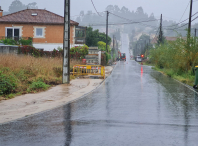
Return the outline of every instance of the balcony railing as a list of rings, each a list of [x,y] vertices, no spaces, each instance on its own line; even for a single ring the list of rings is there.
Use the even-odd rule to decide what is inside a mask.
[[[76,26],[75,29],[75,37],[76,35],[75,40],[75,44],[85,44],[86,42],[86,31],[87,27],[80,26]]]
[[[86,41],[85,37],[81,38],[83,37],[75,37],[75,44],[85,44],[86,42]]]

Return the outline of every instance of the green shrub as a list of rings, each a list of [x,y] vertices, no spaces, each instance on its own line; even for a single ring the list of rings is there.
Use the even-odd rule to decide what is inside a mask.
[[[0,42],[6,45],[17,45],[17,42],[16,41],[12,39],[7,38],[5,39],[0,40]]]
[[[88,55],[88,49],[89,49],[87,45],[82,45],[84,46],[72,47],[70,50],[70,57],[72,58],[81,59],[85,58],[85,55]]]
[[[47,89],[49,86],[50,88],[50,86],[41,81],[35,81],[37,82],[33,82],[28,89],[28,91],[36,90],[37,89]]]
[[[59,51],[63,51],[63,48],[59,46],[58,46],[57,50]]]
[[[188,42],[186,39],[181,39],[179,36],[176,41],[171,41],[166,43],[162,45],[157,46],[149,51],[150,55],[149,57],[151,62],[151,63],[156,64],[154,65],[160,68],[172,69],[176,74],[180,75],[185,72],[187,73],[189,70],[193,70],[194,66],[198,64],[198,39],[191,37]]]
[[[24,40],[26,39],[20,39],[19,42],[20,45],[30,45],[31,47],[32,43],[32,39]]]
[[[170,77],[172,77],[174,75],[174,71],[171,69],[167,70],[164,72]]]
[[[0,95],[2,95],[9,94],[14,92],[17,86],[17,81],[14,76],[15,75],[6,75],[1,72],[3,71],[0,71]]]

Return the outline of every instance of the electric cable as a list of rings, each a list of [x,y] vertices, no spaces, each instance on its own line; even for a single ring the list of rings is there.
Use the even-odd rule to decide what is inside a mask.
[[[115,14],[111,12],[108,12],[111,14],[122,19],[124,19],[128,21],[133,21],[135,20],[131,20],[123,17]],[[146,26],[154,28],[158,28],[156,26],[152,26],[147,24],[141,24],[140,22],[140,25]],[[156,20],[158,20],[157,18]]]
[[[168,26],[163,26],[166,27],[171,27],[176,26],[190,19],[188,18],[174,25]],[[192,17],[198,13],[197,11],[196,13],[191,16]]]
[[[156,33],[154,38],[153,38],[151,42],[153,42],[159,32],[160,28],[161,27],[159,27]]]
[[[102,17],[98,12],[92,0],[91,1],[93,6],[98,15]]]
[[[190,3],[190,0],[184,12],[179,21],[180,22],[186,12],[187,9]]]
[[[188,23],[185,24],[179,27],[172,29],[164,29],[167,30],[176,30],[184,26],[188,25]],[[198,18],[198,16],[191,21],[192,22]]]
[[[120,23],[108,24],[109,25],[118,25],[131,24],[141,23],[146,22],[157,21],[159,19],[154,19],[156,20],[150,20],[137,22],[124,23]],[[92,26],[103,26],[107,24],[91,24],[93,25],[89,25]]]

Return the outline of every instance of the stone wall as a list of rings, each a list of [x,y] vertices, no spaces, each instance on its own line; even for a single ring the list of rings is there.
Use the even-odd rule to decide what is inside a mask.
[[[7,54],[17,54],[18,52],[18,46],[14,46],[4,45],[0,45],[0,53]]]

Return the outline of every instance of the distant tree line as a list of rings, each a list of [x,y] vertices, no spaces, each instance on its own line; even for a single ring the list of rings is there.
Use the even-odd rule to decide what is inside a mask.
[[[37,3],[35,2],[30,3],[27,5],[23,4],[20,0],[14,0],[10,5],[8,10],[6,13],[6,10],[3,14],[5,15],[13,13],[19,11],[29,8],[27,9],[38,9]]]
[[[154,34],[156,31],[156,27],[158,27],[159,22],[152,12],[149,16],[147,13],[145,13],[142,7],[138,7],[136,11],[132,11],[125,7],[119,8],[119,6],[115,5],[110,5],[106,7],[106,10],[110,12],[109,17],[109,24],[128,23],[143,21],[149,21],[151,22],[139,23],[137,23],[121,25],[109,25],[109,31],[111,32],[121,28],[123,29],[121,30],[127,33],[132,33],[130,32],[135,31],[136,34],[142,32],[149,34]],[[104,12],[100,13],[100,17],[98,14],[94,13],[91,11],[87,11],[87,13],[86,13],[83,11],[81,11],[79,17],[76,18],[76,21],[80,23],[80,25],[85,26],[91,26],[95,29],[99,29],[99,30],[104,32],[105,30],[106,16],[106,12]],[[170,25],[174,23],[173,21],[169,21],[165,20],[162,22],[166,25]],[[125,18],[127,19],[124,19],[120,18],[121,17]],[[157,20],[155,21],[151,21],[149,20]],[[116,16],[121,16],[119,17]]]
[[[158,29],[159,25],[159,21],[154,14],[154,13],[149,14],[145,12],[144,11],[142,7],[138,7],[135,11],[131,10],[124,6],[121,9],[119,6],[115,5],[110,5],[106,7],[106,11],[110,11],[109,18],[109,24],[131,23],[127,20],[128,18],[132,22],[149,21],[149,22],[139,23],[120,25],[109,25],[109,32],[112,33],[118,29],[121,29],[121,31],[130,34],[130,33],[134,33],[134,35],[140,34],[141,33],[151,35],[155,35]],[[101,12],[100,14],[99,12],[100,16],[98,14],[91,11],[86,11],[88,12],[81,11],[79,15],[76,19],[76,21],[80,23],[80,25],[85,26],[90,26],[94,28],[92,29],[98,29],[102,32],[105,32],[106,22],[106,12]],[[163,19],[162,24],[164,28],[164,35],[167,36],[176,36],[179,34],[183,35],[181,36],[186,36],[186,31],[184,30],[188,27],[187,26],[183,27],[178,30],[171,30],[184,24],[177,25],[176,21],[171,20],[167,20]],[[127,19],[120,18],[121,16]],[[118,17],[114,15],[118,15],[120,17]],[[149,20],[155,20],[157,21],[152,21]],[[195,26],[198,25],[198,24],[195,24]],[[193,25],[192,28],[194,27]]]

